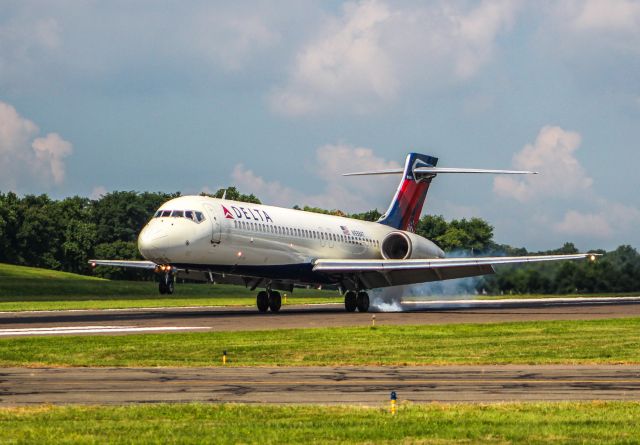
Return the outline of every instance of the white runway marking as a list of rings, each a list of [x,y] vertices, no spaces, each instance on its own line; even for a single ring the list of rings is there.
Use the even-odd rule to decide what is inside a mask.
[[[632,297],[569,297],[533,298],[480,300],[417,300],[413,301],[409,300],[402,300],[400,304],[403,310],[451,309],[471,309],[494,308],[505,308],[557,306],[572,306],[618,304],[623,303],[640,303],[640,297],[634,296]]]
[[[155,331],[176,331],[199,330],[207,330],[211,328],[207,327],[164,327],[160,326],[156,327],[115,326],[101,326],[84,326],[62,327],[40,328],[27,328],[5,329],[0,329],[0,336],[25,336],[48,335],[77,334],[108,333],[152,332]]]

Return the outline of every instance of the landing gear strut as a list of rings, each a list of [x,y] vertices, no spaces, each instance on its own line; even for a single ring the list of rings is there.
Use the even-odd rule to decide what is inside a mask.
[[[263,313],[268,311],[269,309],[273,312],[278,312],[281,307],[281,297],[280,293],[276,291],[267,290],[265,291],[261,291],[257,294],[256,303],[259,311]]]
[[[175,289],[174,278],[171,273],[166,273],[160,278],[159,285],[159,293],[164,295],[165,294],[173,294]]]
[[[357,308],[359,312],[368,312],[370,303],[369,297],[367,293],[363,291],[357,292],[351,291],[345,292],[345,308],[347,312],[354,312]]]

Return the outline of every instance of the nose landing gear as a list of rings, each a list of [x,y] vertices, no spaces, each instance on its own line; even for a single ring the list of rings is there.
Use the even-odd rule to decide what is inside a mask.
[[[175,281],[173,276],[171,273],[167,273],[160,278],[159,285],[159,293],[164,295],[165,293],[170,295],[174,293],[175,285]]]
[[[356,309],[360,312],[368,312],[370,303],[369,297],[367,293],[363,291],[357,292],[351,291],[345,292],[345,308],[347,312],[354,312]]]
[[[256,300],[257,307],[260,312],[264,313],[268,311],[269,309],[273,312],[279,312],[281,305],[281,297],[280,292],[269,290],[258,292]]]

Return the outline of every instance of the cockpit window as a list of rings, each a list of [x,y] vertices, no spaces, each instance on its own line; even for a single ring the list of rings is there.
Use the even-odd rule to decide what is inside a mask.
[[[189,219],[197,223],[204,221],[206,219],[203,213],[199,211],[189,210],[159,210],[154,214],[154,218],[166,217],[185,218]]]

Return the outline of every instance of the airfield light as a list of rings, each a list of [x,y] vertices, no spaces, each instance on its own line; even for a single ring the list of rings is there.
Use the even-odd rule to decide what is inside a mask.
[[[372,327],[375,327],[375,322],[376,318],[375,314],[373,315],[372,316]]]
[[[227,361],[227,352],[225,349],[223,352],[222,361],[223,365],[226,365]]]
[[[395,391],[392,391],[390,395],[391,413],[392,415],[396,415],[397,411],[397,395]]]

